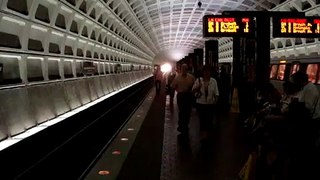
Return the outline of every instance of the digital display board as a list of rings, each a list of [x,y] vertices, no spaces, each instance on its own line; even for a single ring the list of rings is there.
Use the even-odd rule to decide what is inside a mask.
[[[273,37],[292,37],[311,38],[316,38],[320,37],[320,17],[273,17]]]
[[[230,16],[214,15],[207,15],[203,17],[203,36],[206,37],[235,37],[233,36],[243,37],[254,36],[254,26],[254,22],[253,17],[234,17]]]

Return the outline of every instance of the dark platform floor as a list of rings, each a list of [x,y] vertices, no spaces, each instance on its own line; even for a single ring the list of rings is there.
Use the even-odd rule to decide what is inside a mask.
[[[193,110],[189,127],[190,127],[189,144],[182,144],[178,142],[177,135],[178,108],[175,101],[173,105],[169,105],[169,99],[162,94],[155,98],[154,102],[138,135],[135,143],[119,175],[118,180],[127,179],[137,179],[185,180],[201,179],[220,180],[234,180],[248,157],[249,149],[245,141],[240,127],[237,122],[238,118],[238,113],[228,113],[216,115],[215,123],[215,127],[212,140],[204,145],[200,143],[198,118],[195,109]]]

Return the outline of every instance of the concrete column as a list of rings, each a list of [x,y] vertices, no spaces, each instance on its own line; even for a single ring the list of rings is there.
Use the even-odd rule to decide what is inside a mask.
[[[200,75],[201,70],[204,63],[203,62],[203,49],[194,49],[194,57],[193,61],[194,71],[194,75],[197,77],[201,76]]]
[[[256,40],[257,44],[256,49],[257,58],[256,63],[256,77],[257,87],[260,88],[266,83],[269,82],[269,75],[270,55],[270,17],[268,16],[261,16],[263,15],[256,17]]]
[[[219,77],[218,76],[218,57],[219,59],[218,52],[218,40],[210,40],[205,42],[205,65],[208,65],[212,67],[212,76],[215,78]]]

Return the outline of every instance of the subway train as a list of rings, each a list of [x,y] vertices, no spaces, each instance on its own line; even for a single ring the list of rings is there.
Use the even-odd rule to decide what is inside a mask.
[[[309,81],[317,85],[318,89],[320,89],[320,76],[319,72],[320,62],[320,58],[318,57],[306,57],[302,58],[298,58],[275,60],[271,60],[270,65],[270,81],[275,87],[281,91],[282,91],[282,83],[290,77],[290,75],[291,75],[299,70],[307,73],[309,78],[308,77]]]
[[[270,61],[270,81],[276,88],[282,92],[282,83],[286,80],[294,73],[299,70],[307,73],[309,77],[309,81],[310,81],[317,85],[317,86],[320,91],[320,58],[318,57],[304,57],[302,58],[274,59]],[[232,73],[232,63],[228,62],[222,62],[224,63],[219,63],[219,67],[223,66],[227,68],[226,69],[228,73]]]

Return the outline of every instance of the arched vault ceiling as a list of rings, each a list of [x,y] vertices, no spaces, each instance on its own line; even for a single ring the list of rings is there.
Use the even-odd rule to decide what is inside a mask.
[[[194,49],[199,48],[203,48],[206,39],[202,37],[202,19],[204,15],[209,15],[211,14],[218,15],[225,11],[231,11],[235,10],[242,11],[299,11],[304,12],[308,15],[319,15],[320,9],[318,0],[121,0],[131,7],[130,11],[139,24],[138,29],[143,31],[142,39],[149,48],[148,52],[152,51],[151,56],[161,54],[163,54],[181,49],[182,52],[193,52]],[[220,44],[226,42],[230,42],[229,37],[220,39]],[[202,3],[201,8],[198,7],[198,2]],[[230,53],[230,48],[226,48]]]

